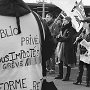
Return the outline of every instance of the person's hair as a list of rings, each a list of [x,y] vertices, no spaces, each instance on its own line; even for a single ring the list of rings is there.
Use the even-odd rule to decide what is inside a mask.
[[[46,14],[53,18],[53,15],[50,13]]]
[[[69,22],[71,22],[71,17],[67,16],[64,18]]]

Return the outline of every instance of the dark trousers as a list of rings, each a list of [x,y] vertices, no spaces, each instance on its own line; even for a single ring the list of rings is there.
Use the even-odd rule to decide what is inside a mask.
[[[59,74],[62,78],[63,76],[63,62],[62,60],[59,64]],[[71,67],[67,65],[66,66],[67,68],[66,77],[67,78],[71,77],[70,76],[71,71]]]
[[[43,77],[45,77],[47,73],[46,72],[46,60],[42,58],[42,73]]]
[[[55,54],[53,54],[51,58],[48,60],[47,61],[46,63],[48,65],[46,66],[48,70],[55,70]]]
[[[86,73],[86,82],[89,83],[90,79],[90,64],[85,63],[81,61],[79,63],[79,74],[77,78],[77,81],[82,81],[82,77],[84,69],[84,65],[85,65],[87,70]]]

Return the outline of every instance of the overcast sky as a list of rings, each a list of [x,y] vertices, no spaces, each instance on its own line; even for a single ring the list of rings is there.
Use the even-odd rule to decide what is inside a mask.
[[[84,5],[90,5],[90,0],[82,0]],[[37,1],[40,1],[38,0],[23,0],[26,2],[31,3],[29,2],[33,3]],[[48,2],[53,1],[51,0],[45,0]],[[79,1],[81,0],[76,0]],[[41,0],[41,1],[42,1],[43,0]]]

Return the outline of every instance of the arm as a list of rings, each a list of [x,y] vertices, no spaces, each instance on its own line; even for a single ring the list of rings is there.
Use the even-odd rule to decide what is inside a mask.
[[[67,36],[63,36],[56,39],[60,42],[68,42],[72,37],[72,30],[69,30],[68,33],[66,29],[64,32],[65,35],[67,32],[68,35]]]
[[[86,48],[88,50],[90,47],[90,42],[88,42],[84,39],[79,43]]]

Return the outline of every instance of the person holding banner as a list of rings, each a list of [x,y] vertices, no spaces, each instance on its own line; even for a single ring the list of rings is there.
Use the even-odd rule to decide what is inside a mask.
[[[28,7],[23,0],[0,0],[0,90],[41,90],[43,78],[44,77],[46,76],[46,71],[45,73],[46,67],[45,68],[46,63],[47,58],[48,59],[52,52],[52,38],[49,30],[45,23],[43,22],[42,18]]]
[[[79,74],[77,78],[77,81],[73,83],[73,84],[77,85],[82,83],[82,77],[84,69],[84,65],[85,65],[87,69],[86,73],[87,71],[86,78],[86,87],[89,87],[90,85],[90,18],[86,17],[85,20],[82,20],[83,24],[84,22],[83,28],[85,28],[84,32],[85,30],[85,33],[81,33],[80,35],[81,35],[78,39],[77,37],[77,41],[76,39],[77,43],[80,42],[80,55],[79,68]]]
[[[62,47],[61,48],[62,50],[60,55],[61,55],[59,67],[59,76],[54,79],[62,79],[63,77],[63,63],[67,68],[67,70],[65,78],[64,77],[63,81],[68,81],[70,76],[71,68],[72,66],[76,64],[76,55],[73,43],[75,39],[74,36],[76,33],[76,31],[72,26],[71,18],[67,16],[67,18],[66,16],[63,20],[64,27],[63,25],[62,31],[63,33],[62,37],[57,38],[58,42],[62,42]]]

